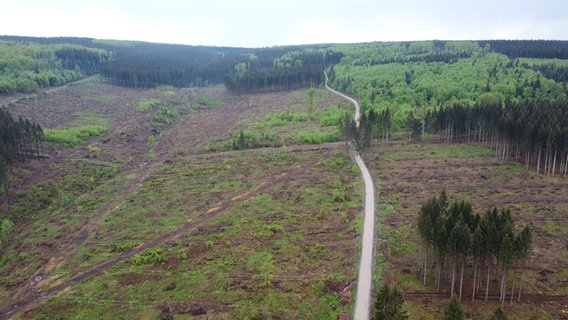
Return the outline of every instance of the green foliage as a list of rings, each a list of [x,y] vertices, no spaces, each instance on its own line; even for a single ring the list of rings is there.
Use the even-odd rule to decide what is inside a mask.
[[[161,247],[154,247],[143,252],[139,254],[134,255],[130,260],[131,264],[138,265],[155,264],[164,263],[166,260],[165,254],[165,250]]]
[[[101,152],[101,148],[94,144],[92,144],[87,147],[89,152],[89,153],[94,154],[100,154]]]
[[[506,56],[481,50],[476,42],[444,42],[428,41],[411,43],[407,48],[395,43],[364,44],[340,46],[345,55],[340,64],[334,67],[335,76],[331,83],[333,87],[359,97],[361,106],[364,110],[373,109],[381,111],[391,107],[395,128],[404,126],[409,112],[414,111],[416,117],[423,118],[426,111],[456,103],[472,106],[480,96],[488,92],[505,102],[531,98],[540,94],[553,98],[562,96],[565,88],[551,80],[543,78],[528,66],[522,63],[514,63]],[[559,66],[550,72],[565,75],[564,66]]]
[[[501,307],[498,307],[495,311],[493,315],[491,316],[490,320],[507,320],[508,318]]]
[[[237,137],[234,138],[232,144],[232,150],[242,150],[252,148],[271,147],[277,145],[277,139],[275,134],[268,132],[257,133],[249,130],[245,130],[240,132]]]
[[[258,239],[259,238],[269,238],[273,236],[278,233],[282,232],[284,228],[282,224],[276,223],[265,225],[261,227],[263,228],[252,236]]]
[[[148,141],[147,143],[149,148],[152,149],[155,147],[156,143],[155,137],[154,135],[150,135],[149,137],[148,135]]]
[[[4,218],[1,223],[0,226],[0,237],[6,236],[7,235],[11,233],[14,229],[14,223],[8,218]]]
[[[180,115],[178,111],[173,107],[172,106],[162,105],[156,113],[152,116],[151,121],[156,125],[167,125],[171,124],[180,117]]]
[[[250,271],[254,273],[256,278],[262,279],[262,286],[269,286],[272,284],[273,274],[275,270],[274,260],[271,252],[267,250],[257,253],[249,258],[247,263],[247,267]]]
[[[160,100],[155,99],[151,100],[145,100],[137,102],[136,111],[142,113],[148,112],[153,106],[160,104]]]
[[[312,130],[314,131],[302,131],[298,132],[298,138],[301,142],[309,144],[319,144],[331,142],[335,142],[340,140],[340,136],[338,130],[330,131]]]
[[[317,91],[313,88],[311,88],[308,90],[307,97],[307,113],[311,116],[313,113],[313,108],[314,96],[316,92]]]
[[[331,105],[322,110],[322,111],[320,115],[320,125],[324,127],[327,126],[338,126],[341,119],[344,113],[344,111],[337,106],[333,105]]]
[[[110,54],[105,50],[70,44],[40,44],[32,41],[0,40],[0,94],[4,94],[16,92],[32,92],[40,88],[60,85],[83,78],[84,76],[96,73],[99,64],[110,59]]]
[[[443,319],[444,320],[465,320],[465,315],[459,301],[455,295],[452,295],[452,296],[448,304],[444,310]]]
[[[176,96],[176,94],[174,90],[174,87],[170,85],[161,85],[157,87],[157,91],[161,93],[163,96],[172,98]]]
[[[113,243],[110,250],[111,253],[118,253],[122,252],[127,251],[139,245],[135,242],[126,242],[124,243],[118,243],[120,244]]]
[[[93,125],[89,125],[87,126],[58,129],[44,129],[45,137],[46,141],[52,142],[66,147],[70,147],[78,144],[93,137],[100,135],[106,132],[107,128],[103,126]]]
[[[462,272],[468,260],[477,266],[482,261],[490,270],[495,262],[498,262],[498,266],[502,273],[501,294],[501,300],[504,300],[505,276],[507,271],[519,260],[526,260],[530,253],[532,241],[532,234],[529,227],[525,226],[522,230],[516,234],[510,209],[489,210],[482,216],[473,212],[472,205],[466,201],[450,201],[446,192],[442,191],[438,197],[434,196],[421,206],[418,218],[418,231],[423,243],[423,248],[431,248],[437,262],[437,273],[436,284],[439,290],[441,264],[447,260],[452,261],[452,279],[451,293],[454,293],[456,266],[458,260],[462,266]],[[428,267],[426,261],[421,260],[421,271],[425,282]],[[462,285],[463,276],[460,281],[460,297]],[[487,282],[486,290],[488,290],[489,282]]]
[[[290,122],[298,123],[299,122],[304,122],[310,120],[310,115],[306,113],[292,113],[288,111],[286,111],[276,114],[270,114],[266,116],[264,121],[256,124],[255,127],[260,128],[267,126],[272,127],[283,126]]]
[[[42,212],[43,210],[50,209],[60,200],[59,195],[58,188],[52,184],[47,183],[24,190],[19,190],[15,193],[17,197],[14,209],[18,214],[26,216],[36,214]]]
[[[89,139],[90,138],[100,135],[106,132],[110,124],[109,120],[106,116],[91,112],[83,112],[77,114],[75,120],[56,128],[46,129],[44,130],[45,140],[51,142],[67,147],[71,147]]]
[[[404,297],[402,293],[399,289],[395,287],[391,288],[386,282],[378,290],[374,304],[373,320],[404,320],[408,319],[407,313],[402,309],[404,302]]]
[[[222,103],[216,98],[208,95],[204,95],[200,97],[199,96],[197,103],[199,109],[214,107],[219,105]]]

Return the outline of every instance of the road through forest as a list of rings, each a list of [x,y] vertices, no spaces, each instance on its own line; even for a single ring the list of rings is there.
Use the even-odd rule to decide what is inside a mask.
[[[355,161],[361,172],[365,187],[364,225],[363,226],[361,257],[358,276],[356,301],[353,315],[353,319],[358,320],[366,320],[370,319],[371,303],[371,294],[373,270],[374,235],[375,223],[375,212],[374,185],[368,169],[359,154],[355,152],[354,155]],[[330,88],[327,84],[328,81],[327,74],[325,74],[325,85],[326,89],[347,99],[355,105],[355,119],[359,126],[360,110],[358,102],[351,98]]]

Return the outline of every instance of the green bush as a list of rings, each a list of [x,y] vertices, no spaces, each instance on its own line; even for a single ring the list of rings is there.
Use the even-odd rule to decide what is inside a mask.
[[[320,125],[323,126],[338,126],[339,123],[341,119],[345,112],[338,107],[333,105],[330,105],[324,109],[320,115]]]
[[[166,261],[165,254],[165,250],[161,247],[154,247],[132,257],[130,262],[136,265],[142,265],[159,263],[163,263]]]
[[[136,111],[139,112],[144,113],[148,111],[154,106],[160,103],[160,101],[156,99],[152,99],[154,100],[145,100],[138,102],[137,106],[136,107]]]
[[[95,125],[87,125],[85,126],[68,128],[58,129],[45,129],[44,132],[46,141],[51,142],[67,147],[71,147],[80,143],[88,139],[102,134],[108,130],[105,126]]]
[[[138,244],[134,242],[125,242],[127,243],[113,244],[112,245],[110,252],[113,253],[118,253],[122,252],[127,251],[137,246],[138,246]]]
[[[6,218],[5,217],[2,221],[2,222],[0,225],[0,237],[10,234],[14,229],[14,224],[10,219]]]
[[[157,112],[152,116],[152,121],[156,124],[172,124],[176,119],[180,117],[180,115],[178,111],[174,108],[170,106],[161,106]]]
[[[337,130],[333,131],[321,131],[318,130],[314,131],[303,131],[298,133],[298,138],[301,142],[309,144],[319,144],[324,143],[335,142],[340,140],[340,135]]]
[[[265,121],[258,124],[257,127],[262,127],[267,126],[272,127],[279,126],[283,126],[290,122],[304,122],[310,120],[310,116],[306,113],[292,113],[288,111],[285,111],[280,113],[274,114],[270,114],[266,116]]]

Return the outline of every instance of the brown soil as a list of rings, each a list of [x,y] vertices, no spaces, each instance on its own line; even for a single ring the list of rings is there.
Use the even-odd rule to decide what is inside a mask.
[[[380,202],[392,205],[395,210],[384,219],[384,223],[397,237],[397,247],[406,241],[419,248],[419,239],[414,227],[420,206],[429,198],[445,189],[451,198],[469,200],[474,208],[474,212],[482,214],[493,207],[510,208],[517,226],[531,225],[534,232],[534,250],[527,264],[525,282],[523,288],[522,303],[506,304],[505,311],[522,319],[532,319],[532,314],[518,314],[523,305],[530,305],[556,319],[563,319],[562,311],[568,304],[568,297],[566,292],[568,256],[568,217],[564,214],[568,206],[568,179],[538,175],[535,171],[518,169],[516,162],[500,163],[492,156],[457,156],[436,155],[443,150],[451,150],[459,145],[448,145],[433,141],[425,143],[409,144],[402,137],[389,146],[379,146],[376,150],[380,153],[367,156],[368,165],[381,180]],[[422,287],[417,266],[419,251],[411,252],[404,251],[391,253],[387,233],[378,236],[386,240],[381,242],[380,252],[391,266],[383,269],[383,279],[402,285],[406,298],[413,305],[412,310],[437,306],[434,310],[442,310],[449,297],[448,279],[442,286],[442,291],[438,292],[432,288],[433,278],[428,278],[429,286]],[[464,301],[471,310],[486,308],[483,302],[484,294],[478,294],[475,303],[470,303],[472,288],[468,277],[467,288],[464,283]],[[498,300],[499,284],[491,283],[490,300]],[[412,313],[410,319],[420,319],[419,315]],[[473,271],[466,267],[466,275],[473,275]],[[410,152],[416,155],[406,156]]]
[[[66,175],[64,170],[52,170],[53,164],[60,164],[72,159],[83,158],[89,155],[86,146],[95,143],[102,149],[100,160],[122,163],[119,174],[124,176],[135,175],[134,181],[123,192],[103,208],[96,219],[85,220],[83,224],[72,226],[62,232],[55,243],[51,240],[41,243],[41,255],[45,261],[34,273],[29,275],[29,280],[13,289],[12,302],[5,301],[2,305],[3,309],[0,313],[0,319],[4,319],[34,307],[49,297],[58,294],[67,288],[96,275],[108,268],[149,248],[174,240],[180,235],[203,226],[211,219],[237,204],[247,201],[262,192],[266,192],[279,183],[295,180],[309,168],[325,158],[325,152],[314,161],[290,168],[284,172],[268,173],[264,176],[257,177],[260,187],[213,206],[201,218],[190,221],[153,240],[121,254],[63,282],[58,281],[55,272],[73,253],[76,248],[83,243],[97,230],[102,219],[113,210],[121,206],[124,202],[152,173],[160,164],[171,161],[175,153],[198,156],[223,156],[223,153],[215,154],[205,152],[204,147],[213,139],[228,138],[230,132],[242,125],[239,121],[244,117],[266,113],[274,109],[290,103],[290,97],[285,94],[263,94],[241,97],[227,96],[221,87],[198,90],[197,96],[205,94],[220,97],[224,102],[221,106],[197,111],[199,116],[187,115],[172,128],[166,128],[159,132],[149,124],[148,118],[155,110],[142,114],[135,112],[135,102],[148,99],[165,99],[159,92],[150,90],[143,91],[109,86],[98,80],[94,83],[88,81],[38,95],[34,98],[19,100],[10,110],[16,117],[21,115],[37,122],[45,128],[54,127],[74,120],[78,112],[88,111],[106,115],[111,121],[112,129],[105,134],[77,147],[70,149],[50,146],[47,159],[23,164],[26,173],[20,177],[17,188],[24,188]],[[148,152],[148,136],[160,134],[153,152],[154,156],[150,161],[144,160]],[[328,148],[337,149],[336,144],[325,146],[301,146],[293,149],[315,150]],[[33,285],[40,288],[49,282],[52,286],[40,292],[28,288],[35,279],[39,280]],[[313,230],[313,242],[318,243],[318,234],[330,230]],[[140,281],[139,275],[132,275],[132,281]],[[324,105],[334,100],[330,98]]]

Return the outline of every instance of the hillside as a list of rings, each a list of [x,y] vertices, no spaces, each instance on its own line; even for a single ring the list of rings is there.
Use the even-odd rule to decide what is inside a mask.
[[[375,284],[389,283],[402,289],[410,319],[439,319],[450,296],[452,261],[450,250],[435,262],[419,236],[418,218],[421,207],[430,197],[446,190],[451,199],[471,201],[473,212],[482,214],[495,208],[511,211],[515,236],[524,226],[533,230],[533,246],[525,262],[517,260],[504,272],[507,286],[505,313],[516,319],[562,319],[568,300],[566,267],[568,143],[567,41],[438,41],[329,44],[265,48],[206,47],[79,38],[35,38],[0,36],[0,139],[0,319],[88,318],[203,319],[333,319],[352,312],[362,223],[363,185],[343,142],[352,142],[367,164],[376,183],[378,229]],[[500,299],[501,260],[494,256],[477,265],[472,258],[464,258],[464,292],[461,302],[470,318],[488,319]],[[351,105],[323,89],[324,68],[333,88],[356,97],[364,110],[360,127],[353,126]],[[475,267],[482,270],[489,302],[474,279]],[[428,273],[420,270],[422,253],[428,251]],[[431,268],[439,265],[439,278]]]

